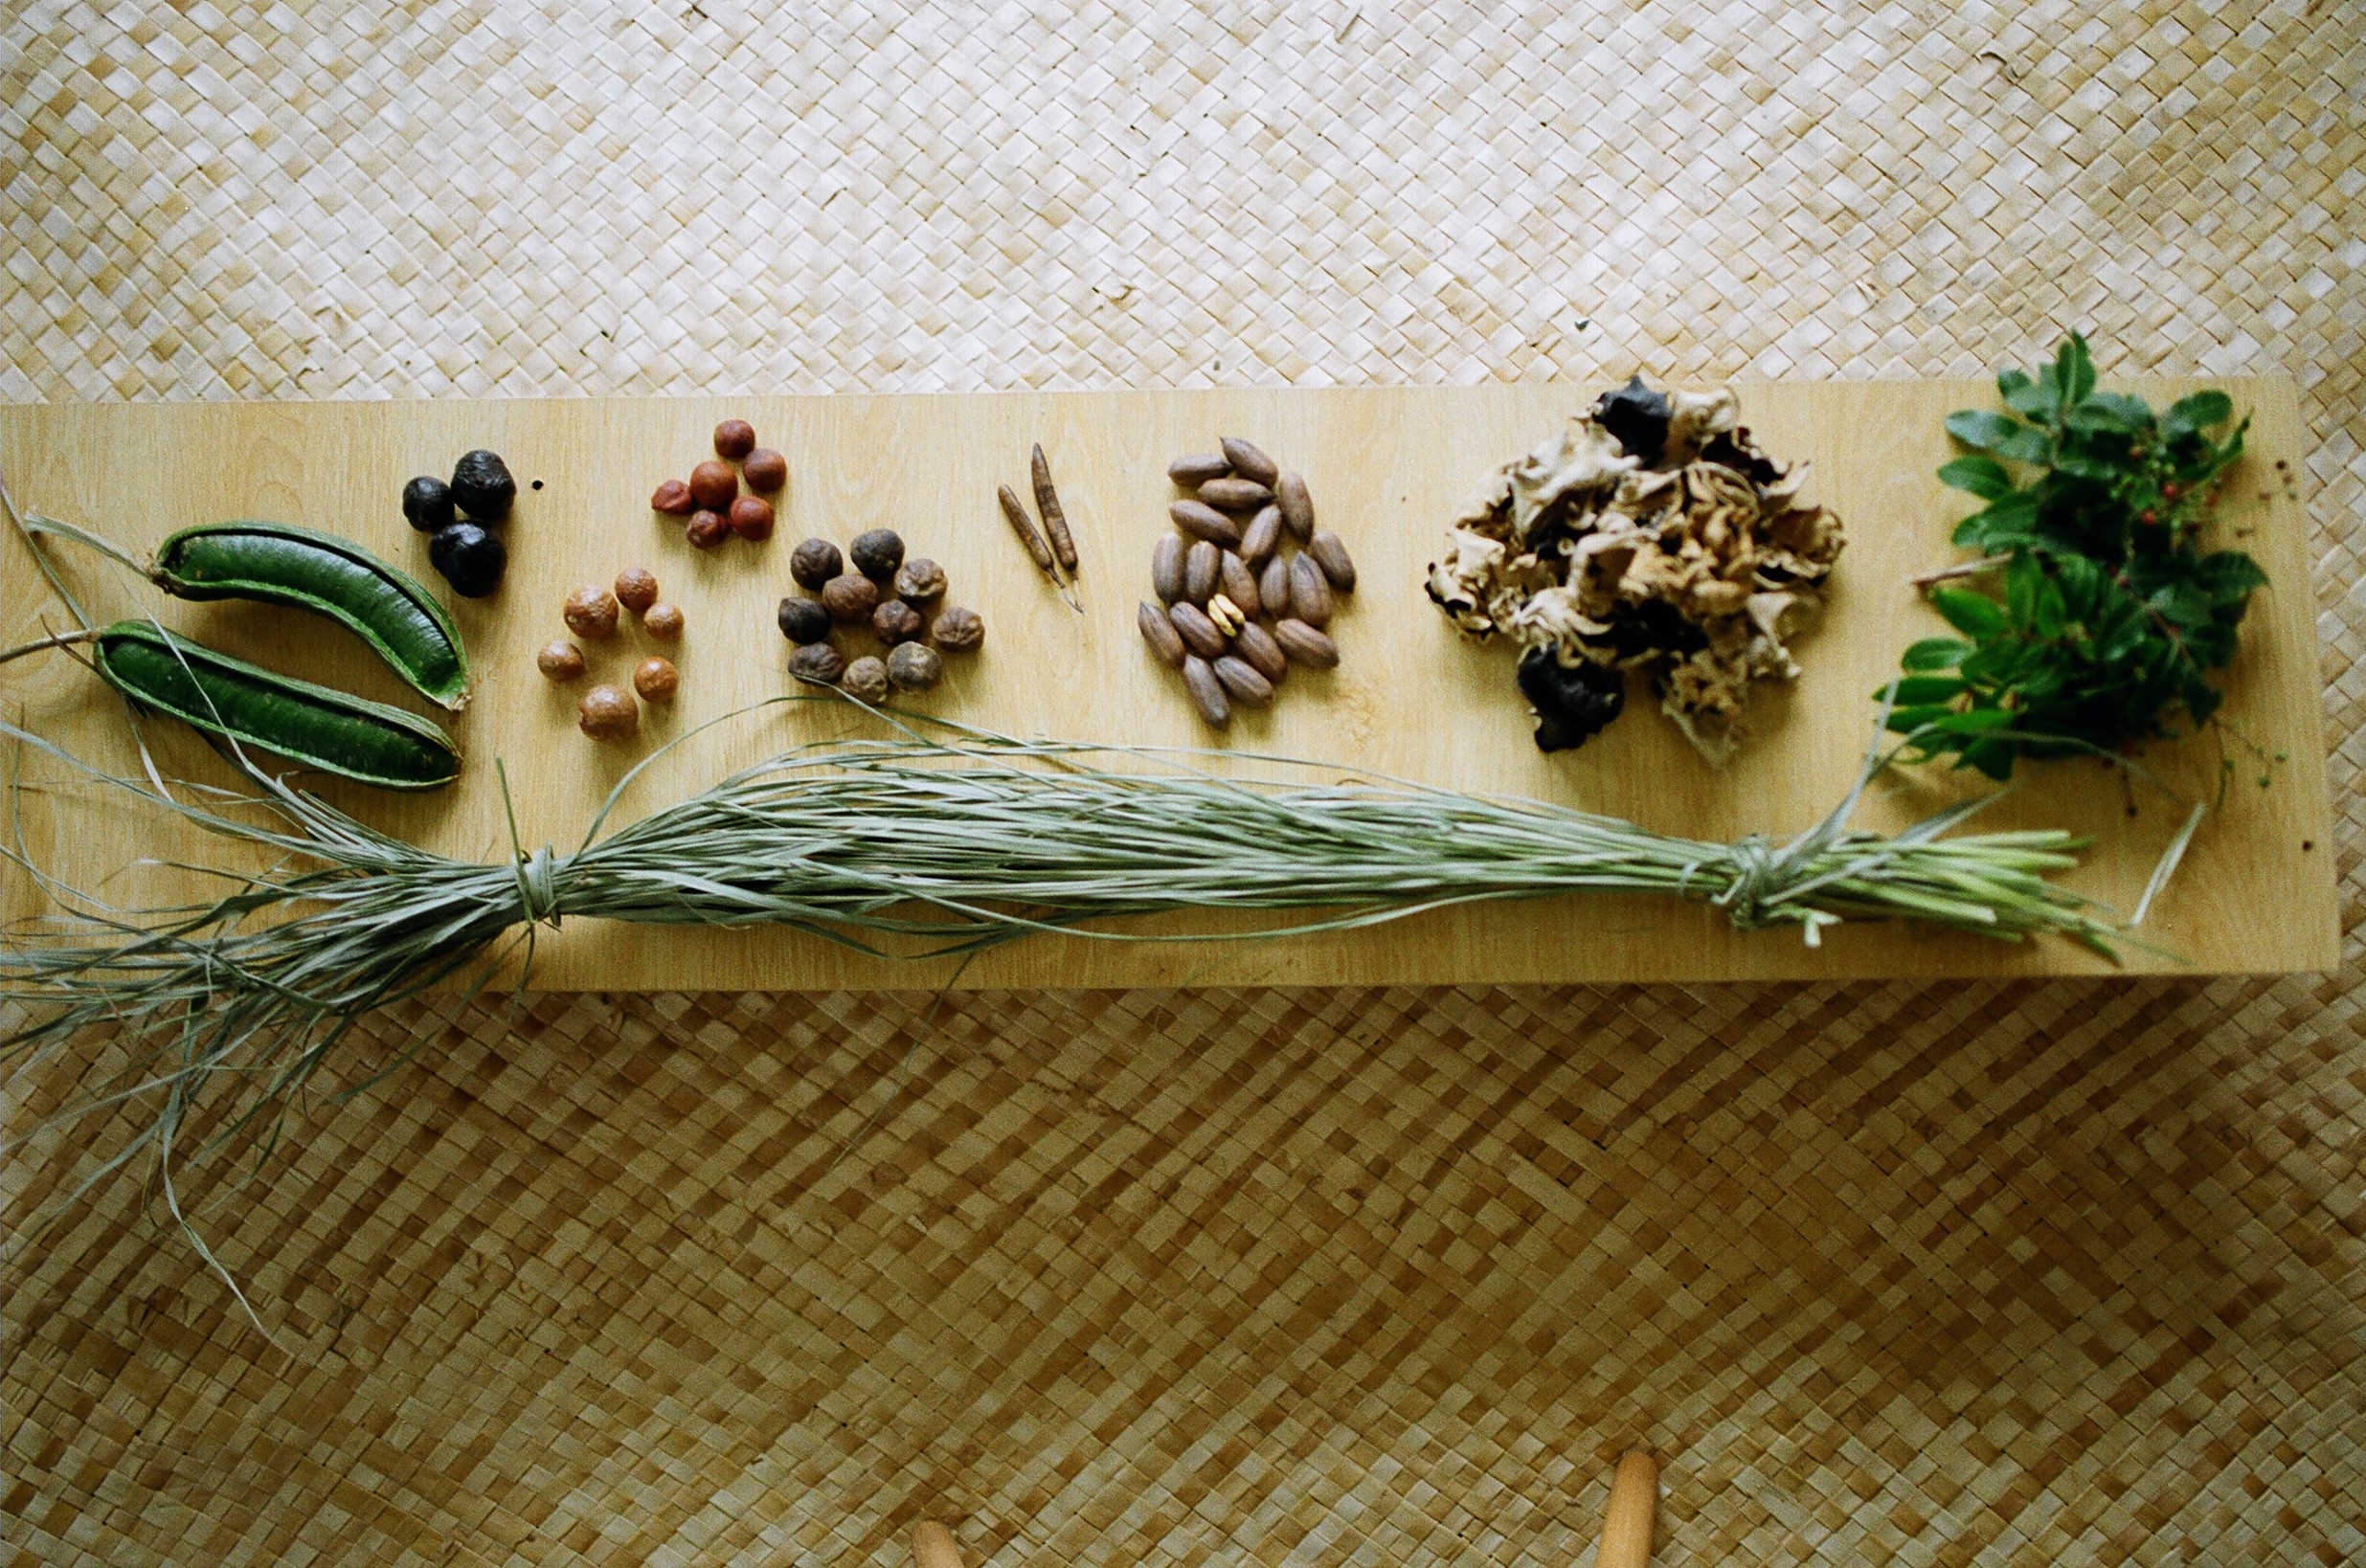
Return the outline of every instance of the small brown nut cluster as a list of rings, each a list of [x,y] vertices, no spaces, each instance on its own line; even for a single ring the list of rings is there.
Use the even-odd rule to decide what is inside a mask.
[[[926,691],[940,683],[944,658],[977,652],[984,640],[984,621],[974,610],[942,604],[949,584],[944,570],[932,559],[908,555],[903,539],[891,529],[874,528],[860,533],[844,551],[825,538],[804,539],[792,553],[791,574],[812,596],[792,595],[780,601],[777,617],[780,633],[792,646],[788,669],[800,680],[834,683],[865,702],[884,701],[892,690]],[[847,660],[837,638],[867,635],[879,650]]]
[[[651,497],[651,507],[659,513],[685,519],[687,540],[696,549],[712,550],[734,535],[756,543],[770,538],[777,519],[774,503],[763,498],[780,492],[787,482],[787,461],[778,451],[757,447],[755,432],[746,420],[732,418],[717,424],[711,440],[717,457],[698,461],[686,481],[669,479],[660,483]],[[743,480],[754,494],[741,494]]]
[[[1206,723],[1227,724],[1236,704],[1270,704],[1291,662],[1324,671],[1339,664],[1338,647],[1323,630],[1335,614],[1336,596],[1352,592],[1356,579],[1353,562],[1337,533],[1318,527],[1306,481],[1243,438],[1225,436],[1219,452],[1184,456],[1168,465],[1168,476],[1183,493],[1168,508],[1177,531],[1160,536],[1151,557],[1151,578],[1156,599],[1138,606],[1138,627],[1154,660],[1181,673],[1189,700]]]
[[[631,567],[618,573],[612,590],[586,583],[569,594],[562,616],[571,631],[589,641],[611,639],[619,630],[620,607],[637,613],[643,630],[658,640],[672,641],[683,634],[683,615],[676,606],[659,599],[659,580],[646,568]],[[638,709],[631,695],[620,685],[603,682],[587,692],[578,706],[578,726],[595,739],[615,739],[633,733],[639,727]],[[670,702],[678,688],[679,673],[670,659],[648,656],[631,671],[631,686],[646,702]],[[536,656],[537,668],[553,683],[566,683],[579,679],[587,672],[584,653],[575,642],[562,638],[546,645]]]
[[[619,621],[619,601],[606,587],[589,583],[577,588],[568,596],[563,609],[563,619],[570,630],[588,639],[602,639],[614,634]]]
[[[614,592],[617,601],[625,609],[639,615],[645,615],[658,598],[659,585],[653,573],[642,568],[633,567],[621,571],[615,580]]]
[[[585,672],[586,662],[579,648],[574,642],[561,638],[548,643],[537,653],[536,661],[539,671],[553,683],[564,683],[579,679]]]
[[[632,734],[638,728],[638,706],[632,695],[620,686],[601,683],[587,692],[578,706],[578,725],[584,734],[597,740],[617,739]]]
[[[678,672],[671,661],[662,657],[652,657],[636,665],[633,675],[633,686],[642,700],[652,702],[666,702],[672,699],[678,687]]]

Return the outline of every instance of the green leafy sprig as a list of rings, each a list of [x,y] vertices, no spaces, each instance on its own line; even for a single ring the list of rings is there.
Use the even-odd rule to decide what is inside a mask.
[[[1895,701],[1889,727],[1914,735],[1904,760],[1946,758],[2003,780],[2018,759],[2129,752],[2143,743],[2185,734],[2209,721],[2222,700],[2210,676],[2231,662],[2249,596],[2266,578],[2244,551],[2202,549],[2222,473],[2242,452],[2247,416],[2220,441],[2208,433],[2233,417],[2231,399],[2216,390],[2190,394],[2158,415],[2139,397],[2100,391],[2085,340],[2073,332],[2038,377],[2008,370],[1996,378],[2006,412],[1958,411],[1945,422],[1949,436],[1972,450],[1937,470],[1942,482],[1988,503],[1955,528],[1953,542],[1982,555],[1929,578],[1931,603],[1960,636],[1921,639],[1902,655],[1903,676],[1876,694]],[[1937,584],[1949,577],[1994,580],[1998,594]]]

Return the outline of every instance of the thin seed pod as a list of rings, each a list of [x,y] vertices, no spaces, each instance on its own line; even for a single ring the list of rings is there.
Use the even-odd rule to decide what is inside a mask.
[[[1057,580],[1051,552],[1035,526],[1019,496],[1008,484],[999,486],[998,499],[1004,516],[1039,570]]]
[[[1062,567],[1073,577],[1078,566],[1078,558],[1070,528],[1053,484],[1043,447],[1038,443],[1033,446],[1031,457],[1032,482],[1038,507],[1053,552]]]

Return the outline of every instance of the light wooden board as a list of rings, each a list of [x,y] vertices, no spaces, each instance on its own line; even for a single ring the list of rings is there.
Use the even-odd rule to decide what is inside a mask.
[[[1776,456],[1814,460],[1813,495],[1842,513],[1851,532],[1823,625],[1799,639],[1804,680],[1756,699],[1757,737],[1723,773],[1709,770],[1646,699],[1584,750],[1547,758],[1532,747],[1506,647],[1466,643],[1427,602],[1420,580],[1453,506],[1484,472],[1547,435],[1595,390],[1577,386],[651,400],[14,407],[0,411],[0,461],[21,505],[90,524],[133,548],[193,522],[259,515],[342,531],[430,576],[395,503],[401,482],[480,444],[504,452],[522,483],[507,585],[490,601],[456,603],[482,688],[455,728],[471,759],[462,785],[427,798],[333,791],[367,819],[452,854],[499,858],[508,847],[491,762],[507,759],[527,844],[575,842],[597,800],[647,747],[595,745],[573,728],[574,690],[549,686],[531,665],[570,586],[645,564],[687,615],[680,700],[643,728],[651,743],[784,688],[785,648],[772,622],[796,539],[890,525],[949,570],[953,598],[985,614],[989,644],[919,706],[931,712],[1016,732],[1187,746],[1208,740],[1131,625],[1168,499],[1167,459],[1238,432],[1308,475],[1321,517],[1351,544],[1363,580],[1336,627],[1345,664],[1327,679],[1295,672],[1275,708],[1239,718],[1219,745],[1336,761],[1448,785],[1555,799],[1704,839],[1801,831],[1846,792],[1870,731],[1872,692],[1907,641],[1937,627],[1905,579],[1954,557],[1945,539],[1961,501],[1935,483],[1945,413],[1994,398],[1983,383],[1746,385],[1745,415]],[[963,986],[1661,980],[2095,972],[2103,962],[2064,943],[2012,945],[1898,928],[1850,928],[1811,951],[1790,930],[1735,934],[1715,910],[1618,898],[1464,908],[1348,935],[1194,945],[1046,939],[986,954],[959,975]],[[2267,570],[2230,683],[2232,782],[2148,931],[2167,953],[2129,952],[2129,968],[2192,973],[2322,970],[2336,961],[2335,894],[2319,714],[2319,661],[2300,506],[2274,463],[2303,459],[2294,388],[2276,379],[2222,383],[2254,416],[2253,452],[2230,487],[2225,516]],[[541,943],[535,984],[586,990],[938,985],[950,965],[873,960],[783,932],[693,932],[577,921]],[[137,859],[220,855],[30,764],[22,823],[30,851],[56,873],[125,903],[193,890],[181,875],[132,866]],[[2074,884],[2129,907],[2181,812],[2090,763],[2037,768],[1986,821],[2073,827],[2098,839]],[[408,695],[352,641],[297,614],[255,606],[177,604],[70,552],[72,572],[109,614],[151,612],[220,647],[393,702]],[[794,475],[776,541],[700,554],[644,505],[657,481],[687,472],[722,416],[747,416]],[[130,762],[118,701],[63,656],[0,668],[0,700],[14,718],[118,768]],[[1054,599],[1003,527],[992,498],[1000,482],[1025,488],[1029,445],[1048,450],[1084,555],[1084,617]],[[732,722],[684,745],[635,785],[634,814],[672,801],[721,771],[843,724],[808,706]],[[4,543],[10,644],[57,620],[20,541]],[[1861,820],[1893,828],[1951,796],[1962,781],[1924,773],[1867,803]],[[2190,793],[2215,795],[2222,750],[2207,740],[2157,750],[2147,761]],[[222,771],[192,739],[156,726],[162,755],[200,778]],[[645,645],[634,635],[593,650],[595,672],[620,678]],[[41,910],[30,881],[11,873],[5,897],[11,920]],[[2166,399],[2184,383],[2135,389]]]

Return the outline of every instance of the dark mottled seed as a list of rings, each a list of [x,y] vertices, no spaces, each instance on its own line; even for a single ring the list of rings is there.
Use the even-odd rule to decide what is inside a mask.
[[[1151,575],[1154,591],[1162,604],[1170,604],[1183,597],[1185,590],[1185,570],[1186,543],[1182,536],[1171,533],[1160,538],[1154,547],[1151,564]]]
[[[1222,552],[1215,544],[1200,540],[1186,551],[1183,598],[1194,605],[1204,605],[1216,589],[1220,575]]]
[[[1273,700],[1274,688],[1260,672],[1237,657],[1226,656],[1212,661],[1212,671],[1232,697],[1254,706],[1262,706]]]
[[[1248,480],[1270,487],[1277,479],[1279,471],[1276,463],[1261,450],[1245,439],[1229,437],[1221,437],[1221,445],[1233,472]]]
[[[975,611],[965,607],[955,606],[945,608],[935,617],[930,628],[931,638],[941,653],[956,655],[974,653],[981,646],[985,635],[982,617]]]
[[[690,545],[699,549],[710,549],[718,547],[731,537],[730,526],[723,515],[711,509],[702,508],[691,515],[686,526],[686,538]]]
[[[1251,566],[1261,568],[1279,546],[1282,528],[1278,505],[1270,504],[1258,510],[1243,532],[1240,553]]]
[[[1284,527],[1302,543],[1311,537],[1316,526],[1315,512],[1309,490],[1302,476],[1293,470],[1280,475],[1274,486],[1274,498],[1281,511]]]
[[[848,547],[848,556],[857,571],[877,583],[890,581],[905,559],[905,544],[892,529],[875,528],[859,533]]]
[[[1144,601],[1138,606],[1138,627],[1145,642],[1159,661],[1171,668],[1180,668],[1186,656],[1186,648],[1163,608]]]
[[[1204,721],[1212,727],[1224,727],[1230,717],[1230,706],[1221,683],[1206,661],[1197,656],[1187,656],[1182,668],[1183,682],[1192,703]]]
[[[800,645],[792,651],[788,663],[790,674],[800,680],[835,684],[845,671],[844,658],[833,645],[824,641]]]
[[[831,579],[822,590],[822,602],[834,619],[843,624],[853,625],[868,622],[878,602],[878,586],[867,576],[848,571]]]
[[[449,487],[441,479],[431,476],[418,476],[409,481],[402,491],[401,505],[405,518],[416,530],[431,535],[456,522],[455,502]]]
[[[791,574],[800,586],[817,591],[844,571],[843,559],[837,547],[829,541],[819,538],[807,538],[797,547],[791,558]]]
[[[925,604],[942,596],[947,587],[946,574],[936,562],[927,558],[910,558],[897,571],[893,580],[893,589],[898,597],[914,604]]]
[[[1170,607],[1168,614],[1174,628],[1190,650],[1206,658],[1214,658],[1226,652],[1227,639],[1212,620],[1196,605],[1185,602]]]
[[[1336,668],[1341,659],[1336,645],[1326,634],[1297,619],[1285,618],[1277,621],[1273,629],[1273,638],[1292,661],[1310,667],[1326,670]]]
[[[1173,482],[1187,487],[1195,487],[1208,480],[1228,474],[1232,470],[1229,460],[1221,454],[1194,454],[1176,459],[1169,466],[1168,473]]]
[[[1352,592],[1356,586],[1357,576],[1355,568],[1341,537],[1329,529],[1319,529],[1313,534],[1308,544],[1306,553],[1314,559],[1333,589],[1342,593]]]
[[[1240,556],[1226,550],[1220,555],[1218,587],[1222,594],[1235,604],[1245,616],[1252,620],[1261,614],[1261,597],[1254,573]]]
[[[825,641],[830,634],[832,618],[828,611],[817,600],[792,596],[781,599],[777,615],[777,623],[783,636],[793,643],[801,645]]]
[[[1316,627],[1327,626],[1333,611],[1332,596],[1328,581],[1311,557],[1301,553],[1291,560],[1289,606],[1295,617]]]
[[[1200,486],[1198,494],[1201,501],[1215,508],[1234,512],[1251,510],[1273,502],[1273,494],[1266,485],[1245,479],[1227,477],[1208,481]]]
[[[942,662],[935,650],[919,641],[897,644],[890,653],[887,667],[890,680],[897,687],[910,690],[926,690],[935,686],[942,676]]]
[[[913,606],[900,599],[888,599],[878,604],[872,613],[871,618],[873,633],[882,642],[890,646],[916,638],[922,634],[923,624],[920,615]]]
[[[840,681],[841,689],[865,702],[877,703],[885,700],[890,691],[890,680],[885,662],[876,656],[865,656],[848,663]]]
[[[1234,652],[1273,683],[1279,683],[1287,670],[1287,657],[1272,634],[1261,625],[1252,621],[1243,627],[1234,639]]]
[[[1170,517],[1186,534],[1228,548],[1238,546],[1241,537],[1239,526],[1235,521],[1204,503],[1186,500],[1170,504]]]

